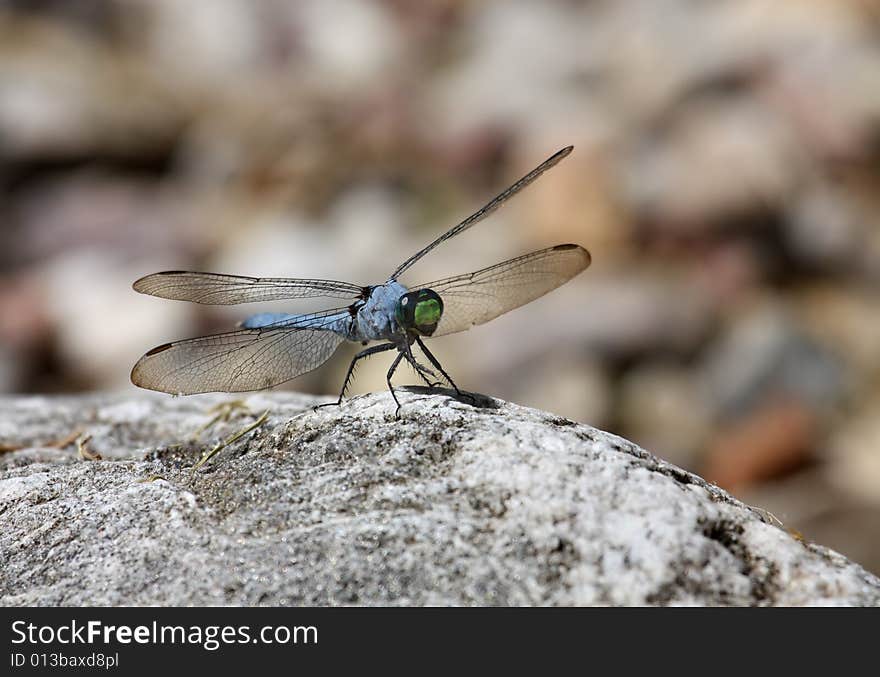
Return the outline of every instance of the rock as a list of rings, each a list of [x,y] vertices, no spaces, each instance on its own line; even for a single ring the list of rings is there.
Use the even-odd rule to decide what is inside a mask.
[[[809,464],[813,457],[816,440],[822,439],[822,429],[817,414],[800,399],[792,397],[782,397],[764,402],[744,416],[719,425],[708,441],[708,451],[698,471],[710,481],[738,493],[753,485],[784,477]]]
[[[141,394],[5,398],[0,401],[0,516],[0,602],[6,605],[280,605],[292,604],[509,605],[880,605],[880,580],[839,554],[795,538],[760,513],[703,480],[662,461],[622,438],[539,411],[478,395],[475,407],[440,393],[414,388],[398,390],[403,407],[397,420],[388,392],[353,398],[339,407],[311,411],[315,398],[287,393],[254,394],[226,421],[218,420],[195,442],[191,434],[213,418],[206,407],[231,400],[227,395],[178,399]],[[223,450],[193,474],[193,462],[211,445],[250,424],[264,408],[271,411],[265,423]],[[87,449],[105,460],[84,461],[74,448],[60,448],[77,428],[92,436]]]
[[[741,495],[750,505],[757,505],[792,524],[797,525],[796,530],[810,539],[822,543],[856,561],[871,572],[880,571],[880,559],[876,546],[880,539],[880,502],[854,493],[846,482],[849,478],[839,481],[833,466],[830,471],[824,464],[815,464],[771,483],[757,484],[742,490]]]
[[[701,370],[705,393],[709,393],[712,406],[721,419],[731,420],[747,416],[770,400],[795,398],[815,410],[821,410],[839,401],[843,391],[843,374],[840,361],[829,348],[813,338],[778,298],[770,296],[754,303],[736,316],[734,321],[707,350]]]
[[[775,208],[792,195],[798,178],[804,171],[804,161],[784,121],[777,119],[767,107],[751,102],[745,103],[722,100],[691,105],[692,109],[677,116],[674,125],[664,134],[650,135],[640,143],[636,143],[625,165],[624,179],[628,200],[645,219],[674,224],[689,231],[722,226],[731,219],[751,216],[751,212]],[[726,176],[724,181],[717,180],[720,175]]]

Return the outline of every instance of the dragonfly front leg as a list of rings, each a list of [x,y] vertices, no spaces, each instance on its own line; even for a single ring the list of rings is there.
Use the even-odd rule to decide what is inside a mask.
[[[438,369],[443,376],[455,390],[457,396],[460,397],[464,396],[475,402],[476,400],[472,395],[462,392],[443,368],[439,361],[436,358],[428,349],[422,341],[420,337],[416,337],[416,341],[423,352],[435,368]]]
[[[337,401],[317,405],[314,409],[321,408],[327,406],[340,406],[349,386],[355,369],[356,363],[360,360],[376,353],[388,351],[397,347],[393,342],[372,347],[361,351],[355,355],[351,362],[344,381]]]
[[[438,380],[431,381],[428,377],[429,376],[437,380],[438,377],[434,372],[420,364],[415,358],[411,350],[411,344],[407,344],[405,349],[406,351],[405,357],[410,364],[423,381],[431,388],[432,388],[442,385]]]
[[[436,380],[432,381],[429,377],[437,378],[436,374],[422,365],[421,365],[413,359],[411,360],[407,356],[407,360],[413,368],[416,373],[429,388],[433,388],[443,384]]]

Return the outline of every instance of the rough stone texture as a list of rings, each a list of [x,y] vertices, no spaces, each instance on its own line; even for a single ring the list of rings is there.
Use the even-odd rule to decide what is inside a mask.
[[[251,413],[241,411],[192,440],[193,432],[211,418],[205,409],[231,397],[208,396],[180,399],[137,394],[0,399],[0,443],[26,445],[0,455],[0,602],[7,605],[281,605],[285,604],[602,605],[880,605],[880,580],[835,552],[797,539],[766,517],[703,480],[658,459],[624,439],[543,412],[481,397],[475,407],[444,394],[414,388],[399,391],[404,406],[398,421],[388,392],[359,397],[338,406],[312,411],[313,398],[282,392],[247,397]],[[193,476],[191,467],[202,451],[253,421],[265,408],[272,411],[266,423],[219,453]],[[82,460],[74,445],[61,449],[44,446],[78,428],[93,436],[88,448],[104,457],[101,461]]]

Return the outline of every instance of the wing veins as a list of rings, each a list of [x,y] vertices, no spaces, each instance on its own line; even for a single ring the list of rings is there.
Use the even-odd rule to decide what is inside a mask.
[[[495,211],[505,202],[534,181],[542,174],[570,154],[574,146],[569,146],[558,151],[534,169],[507,188],[479,209],[402,263],[391,275],[389,280],[395,280],[420,259],[444,241],[448,240],[481,221]]]
[[[347,298],[356,297],[363,292],[363,287],[345,282],[320,279],[274,278],[263,278],[189,271],[166,271],[145,276],[134,283],[133,288],[141,293],[174,300],[182,300],[205,304],[230,305],[241,303],[311,297],[324,297]]]
[[[347,314],[347,308],[339,308],[303,316],[265,327],[239,330],[173,342],[156,354],[147,353],[133,368],[132,380],[139,385],[166,392],[175,392],[174,383],[179,391],[200,392],[224,390],[229,392],[258,389],[281,383],[313,369],[329,357],[344,338],[331,329],[331,325]],[[278,372],[282,377],[272,382],[273,364],[288,355],[292,358],[287,363],[290,373]],[[307,334],[300,343],[285,349],[284,344],[292,335],[301,332]],[[224,365],[232,367],[228,373],[221,372]],[[186,351],[191,351],[195,354],[189,357]],[[254,375],[248,381],[248,371]]]
[[[433,335],[438,336],[465,330],[474,325],[484,323],[540,297],[571,279],[590,264],[590,254],[584,249],[576,245],[559,245],[517,257],[471,273],[446,278],[414,288],[428,288],[439,294],[444,304],[443,314]]]

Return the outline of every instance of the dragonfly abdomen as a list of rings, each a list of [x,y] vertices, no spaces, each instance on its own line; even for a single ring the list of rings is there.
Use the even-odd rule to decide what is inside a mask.
[[[296,319],[296,315],[281,313],[262,313],[251,316],[239,323],[239,327],[250,329],[262,328],[274,325],[283,324]]]
[[[298,314],[276,313],[260,313],[247,318],[238,325],[242,328],[249,329],[294,328],[309,329],[321,329],[334,332],[347,338],[350,315],[346,310],[329,315],[325,313]]]

